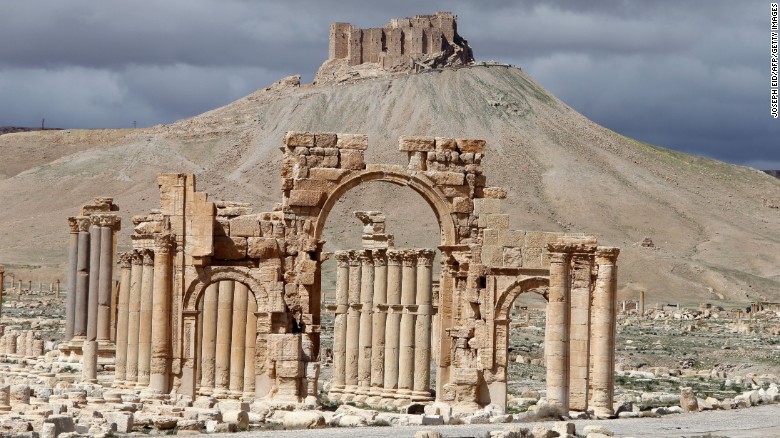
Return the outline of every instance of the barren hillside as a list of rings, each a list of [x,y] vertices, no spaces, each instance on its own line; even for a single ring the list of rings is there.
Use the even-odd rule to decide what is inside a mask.
[[[623,247],[619,263],[621,297],[629,297],[639,289],[648,291],[648,300],[686,303],[780,299],[780,214],[762,199],[780,200],[780,180],[755,170],[659,148],[621,136],[590,121],[555,98],[521,70],[502,66],[476,66],[360,80],[334,85],[294,86],[288,83],[262,90],[231,104],[190,119],[148,129],[43,131],[0,135],[0,261],[14,270],[21,265],[42,266],[31,273],[45,280],[63,275],[67,234],[66,217],[92,196],[114,196],[122,211],[125,226],[122,243],[126,247],[130,216],[157,207],[156,174],[165,171],[196,173],[199,189],[210,193],[211,198],[250,201],[259,210],[268,210],[282,198],[277,176],[282,155],[278,148],[285,130],[304,130],[367,133],[370,144],[366,161],[402,163],[405,157],[396,149],[398,135],[424,135],[483,138],[489,141],[484,166],[490,184],[510,189],[505,205],[514,228],[595,232],[603,243]],[[433,215],[420,197],[379,183],[349,193],[330,218],[328,249],[358,243],[359,226],[349,211],[368,208],[381,209],[388,214],[388,232],[398,235],[398,245],[435,245],[438,240]],[[657,248],[643,248],[638,244],[648,236]]]

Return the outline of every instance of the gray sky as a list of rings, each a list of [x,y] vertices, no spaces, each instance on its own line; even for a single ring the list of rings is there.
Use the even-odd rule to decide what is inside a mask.
[[[658,145],[754,167],[780,169],[780,120],[770,117],[770,1],[760,0],[720,1],[661,1],[607,0],[596,2],[568,1],[438,1],[290,0],[284,1],[242,0],[67,0],[0,0],[0,125],[37,126],[45,116],[47,126],[77,128],[149,126],[191,116],[228,103],[290,74],[301,74],[307,83],[327,56],[328,23],[343,20],[362,27],[381,27],[391,18],[447,10],[459,14],[459,33],[469,41],[478,60],[495,60],[519,66],[565,102],[594,121],[622,134]]]

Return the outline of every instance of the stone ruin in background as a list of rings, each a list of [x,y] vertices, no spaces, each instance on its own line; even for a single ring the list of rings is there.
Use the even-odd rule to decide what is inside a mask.
[[[489,404],[506,406],[510,311],[515,298],[523,292],[541,289],[548,300],[545,345],[547,403],[569,410],[593,409],[600,417],[612,412],[618,248],[599,247],[593,237],[558,233],[509,230],[509,217],[499,209],[506,190],[488,185],[482,169],[485,141],[436,137],[400,137],[398,149],[408,157],[407,165],[365,164],[366,135],[292,132],[285,135],[281,173],[282,201],[274,211],[254,213],[247,204],[209,201],[206,194],[196,191],[193,174],[160,174],[161,208],[133,217],[132,250],[119,256],[121,279],[112,299],[116,304],[106,333],[104,274],[111,233],[119,224],[107,213],[72,218],[70,282],[77,294],[68,300],[68,353],[81,356],[84,363],[95,364],[101,343],[115,347],[115,386],[170,403],[193,401],[203,395],[226,399],[261,400],[283,406],[317,405],[320,395],[322,290],[321,265],[331,255],[323,252],[322,234],[330,211],[343,194],[359,185],[377,181],[394,183],[418,193],[433,210],[439,223],[441,272],[436,295],[432,294],[432,249],[395,249],[378,212],[360,212],[365,228],[362,248],[337,252],[336,322],[330,397],[382,406],[398,406],[417,401],[449,406],[457,413],[473,412]],[[94,380],[93,366],[84,365],[84,380]],[[435,389],[427,369],[435,363]],[[82,349],[72,348],[83,335]]]

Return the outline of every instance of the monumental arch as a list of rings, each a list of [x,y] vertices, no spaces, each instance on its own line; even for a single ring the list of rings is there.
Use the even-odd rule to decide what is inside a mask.
[[[282,201],[271,212],[254,213],[249,205],[236,202],[209,202],[206,193],[197,192],[192,174],[161,174],[158,179],[161,207],[133,218],[132,251],[122,254],[116,316],[116,386],[139,388],[154,397],[209,395],[284,403],[318,403],[319,392],[321,309],[321,265],[324,260],[322,232],[331,209],[342,195],[362,183],[382,181],[410,188],[428,203],[439,222],[441,271],[437,296],[431,291],[433,250],[394,249],[387,245],[370,245],[338,253],[336,330],[344,330],[340,345],[334,347],[334,397],[377,405],[401,405],[414,401],[447,403],[458,412],[471,412],[489,404],[506,406],[509,310],[517,295],[534,289],[548,298],[545,349],[547,372],[547,402],[569,410],[593,409],[601,416],[612,412],[617,248],[600,247],[591,235],[511,230],[499,206],[507,191],[488,185],[482,167],[485,141],[436,137],[400,137],[398,150],[407,156],[407,165],[366,164],[363,156],[369,141],[364,134],[290,132],[284,137],[281,175]],[[436,386],[432,391],[422,368],[435,362]],[[398,344],[398,350],[373,348],[375,343]],[[367,214],[362,219],[367,227],[379,226]]]

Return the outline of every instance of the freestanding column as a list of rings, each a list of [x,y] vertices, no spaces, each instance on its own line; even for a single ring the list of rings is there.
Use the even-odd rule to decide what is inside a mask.
[[[329,398],[336,399],[343,393],[345,385],[345,372],[347,325],[347,313],[349,305],[349,254],[345,251],[336,251],[335,256],[337,263],[336,288],[336,306],[334,322],[333,372]]]
[[[431,341],[432,295],[432,267],[434,252],[428,249],[422,249],[417,252],[416,285],[416,295],[417,313],[415,325],[414,379],[413,394],[413,400],[420,401],[432,400],[430,389]]]
[[[97,357],[98,353],[97,348],[97,341],[93,340],[86,340],[82,346],[82,379],[88,383],[97,383]]]
[[[151,352],[152,328],[153,292],[154,284],[154,253],[150,250],[143,250],[143,264],[141,288],[141,297],[139,315],[138,367],[138,373],[137,384],[141,387],[146,387],[149,383]]]
[[[247,318],[247,300],[248,290],[247,286],[240,282],[236,282],[235,287],[233,305],[232,332],[231,342],[230,373],[229,387],[231,396],[240,398],[243,394],[245,359],[245,349]]]
[[[78,221],[74,216],[68,219],[70,231],[68,255],[68,289],[66,303],[66,328],[65,341],[69,341],[74,335],[74,331],[76,307],[76,285],[78,274],[77,264],[78,262]]]
[[[401,316],[400,329],[399,352],[398,404],[407,403],[411,398],[414,381],[415,317],[410,306],[416,303],[416,265],[417,259],[415,251],[409,250],[404,253],[403,259],[401,304],[405,307]]]
[[[386,334],[384,360],[384,385],[383,398],[390,402],[395,396],[398,387],[400,323],[401,317],[399,310],[401,299],[402,270],[401,265],[402,255],[400,251],[389,249],[387,253],[387,302],[388,314],[386,320]]]
[[[598,274],[593,295],[592,329],[591,342],[591,385],[592,391],[590,405],[597,417],[609,417],[614,413],[613,408],[614,374],[617,279],[617,269],[616,262],[619,252],[619,248],[607,247],[598,247],[596,254],[596,262],[598,266]]]
[[[357,253],[351,250],[349,257],[349,278],[348,291],[349,307],[347,319],[346,340],[345,383],[344,396],[341,401],[347,401],[352,400],[357,389],[358,381],[359,338],[360,322],[360,314],[359,307],[361,283],[361,263]]]
[[[121,268],[117,315],[116,346],[115,385],[122,385],[126,378],[127,352],[129,311],[129,296],[131,292],[131,275],[132,257],[131,253],[125,253],[120,256],[120,264]]]
[[[255,314],[257,309],[257,304],[254,293],[249,291],[247,298],[245,341],[244,369],[243,374],[244,379],[243,384],[243,391],[244,399],[249,400],[254,400],[256,374],[255,371],[255,366],[257,327],[257,318]]]
[[[169,391],[172,340],[171,335],[170,317],[172,282],[172,267],[175,238],[170,234],[164,234],[155,237],[155,252],[153,306],[152,341],[149,389],[164,394]]]
[[[217,334],[217,314],[219,282],[214,282],[209,285],[204,292],[203,305],[203,315],[201,365],[201,383],[200,393],[206,395],[210,395],[214,390],[216,344]]]
[[[228,391],[230,372],[231,345],[233,308],[233,299],[235,286],[233,281],[221,281],[219,284],[218,301],[217,331],[216,344],[215,367],[215,385],[214,396],[226,396]]]
[[[370,250],[365,250],[360,253],[361,267],[360,300],[360,318],[358,380],[358,387],[356,401],[364,402],[368,396],[371,380],[372,320],[372,311],[374,284],[374,269],[373,258]]]
[[[638,312],[639,316],[644,316],[645,314],[645,292],[640,290],[639,295]]]
[[[85,337],[87,333],[89,277],[90,243],[89,224],[89,218],[79,218],[78,248],[77,253],[77,271],[76,294],[74,330],[73,336]]]
[[[384,381],[385,336],[385,329],[387,313],[387,262],[386,249],[376,249],[373,254],[374,266],[373,311],[371,351],[371,386],[369,394],[371,404],[375,404],[379,402],[383,391]]]
[[[569,323],[570,289],[569,266],[571,258],[568,247],[565,243],[550,243],[548,246],[550,258],[550,281],[546,316],[545,339],[546,380],[547,388],[547,403],[560,407],[566,413],[569,409],[569,355]]]
[[[101,249],[101,235],[97,217],[92,217],[93,221],[89,229],[90,239],[90,249],[89,270],[90,274],[89,281],[88,298],[87,341],[97,340],[97,323],[99,288],[99,278]]]
[[[593,254],[596,245],[584,244],[578,245],[573,257],[573,264],[574,268],[571,294],[569,350],[569,409],[579,411],[587,411],[588,393],[588,383],[590,363],[590,349],[589,340],[591,335],[590,331],[591,315],[591,275],[593,268]]]
[[[125,381],[128,385],[132,385],[136,383],[138,378],[138,359],[140,316],[140,312],[142,291],[143,257],[138,251],[131,252],[131,267],[129,296],[128,313],[126,375]]]
[[[114,216],[107,216],[99,218],[100,224],[100,259],[98,304],[97,323],[97,340],[105,342],[110,342],[111,316],[111,301],[113,277],[113,233],[115,222],[118,219]]]

